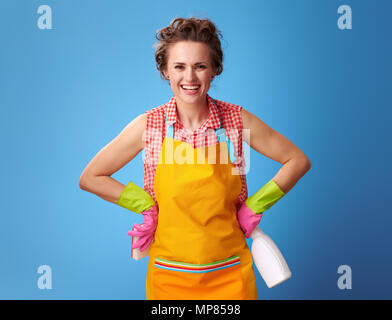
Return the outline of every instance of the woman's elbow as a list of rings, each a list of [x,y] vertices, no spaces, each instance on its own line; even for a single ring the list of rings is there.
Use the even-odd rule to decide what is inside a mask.
[[[297,155],[293,157],[293,161],[294,161],[298,170],[302,172],[302,175],[309,171],[311,167],[311,162],[309,158],[301,151],[299,151]]]
[[[84,174],[82,174],[79,179],[79,185],[80,189],[87,191],[88,190],[88,186],[89,182],[88,184],[89,178]]]
[[[309,158],[305,155],[304,154],[302,161],[301,159],[302,163],[302,166],[305,173],[310,170],[311,166],[311,162]]]

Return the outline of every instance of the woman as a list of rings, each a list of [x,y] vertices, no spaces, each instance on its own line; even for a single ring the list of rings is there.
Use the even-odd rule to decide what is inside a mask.
[[[287,193],[310,168],[310,161],[300,149],[257,117],[239,106],[211,98],[208,94],[211,81],[224,70],[222,65],[223,55],[220,42],[221,33],[209,19],[177,18],[157,33],[158,43],[155,56],[158,69],[164,79],[169,80],[174,95],[169,102],[146,112],[131,121],[121,133],[92,159],[80,177],[80,187],[105,199],[144,216],[144,224],[134,226],[129,234],[140,238],[132,247],[144,251],[149,246],[149,260],[146,286],[148,299],[258,299],[251,255],[246,240],[258,224],[263,213]],[[281,168],[275,176],[255,194],[248,199],[242,145],[243,140],[260,153],[282,164]],[[126,186],[109,177],[145,149],[144,170],[144,190],[130,181]],[[248,135],[242,135],[243,129],[248,130]]]

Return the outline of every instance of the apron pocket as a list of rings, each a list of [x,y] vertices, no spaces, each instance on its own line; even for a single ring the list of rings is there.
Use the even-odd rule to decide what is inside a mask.
[[[181,300],[238,300],[247,299],[246,295],[245,286],[241,270],[240,257],[237,255],[226,259],[202,265],[185,263],[176,261],[171,261],[159,258],[155,258],[153,277],[153,291],[154,299],[163,300],[168,300],[172,299]]]

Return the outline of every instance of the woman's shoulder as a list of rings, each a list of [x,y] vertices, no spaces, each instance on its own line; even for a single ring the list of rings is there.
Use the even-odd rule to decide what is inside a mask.
[[[228,102],[217,99],[214,99],[219,109],[223,111],[224,112],[232,113],[233,112],[241,112],[242,106]]]
[[[230,114],[235,117],[240,117],[241,125],[242,123],[243,128],[249,128],[252,122],[254,122],[258,119],[257,116],[242,106],[235,104],[215,99],[214,99],[221,111],[222,109],[223,113],[227,113]]]
[[[167,104],[166,103],[159,106],[146,110],[144,114],[145,114],[146,118],[146,127],[147,131],[154,129],[162,130],[163,123],[165,115],[165,110],[167,106]]]
[[[214,99],[221,115],[222,115],[223,120],[224,124],[223,125],[224,127],[235,128],[239,129],[242,128],[242,117],[244,108],[240,105],[217,99]]]
[[[163,104],[159,106],[151,108],[145,111],[146,114],[158,114],[163,112],[166,106],[166,102],[165,104]]]

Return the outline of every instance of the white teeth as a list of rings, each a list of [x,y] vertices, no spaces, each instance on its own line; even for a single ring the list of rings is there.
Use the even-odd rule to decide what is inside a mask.
[[[192,90],[197,89],[201,86],[180,86],[184,89],[189,89]]]

